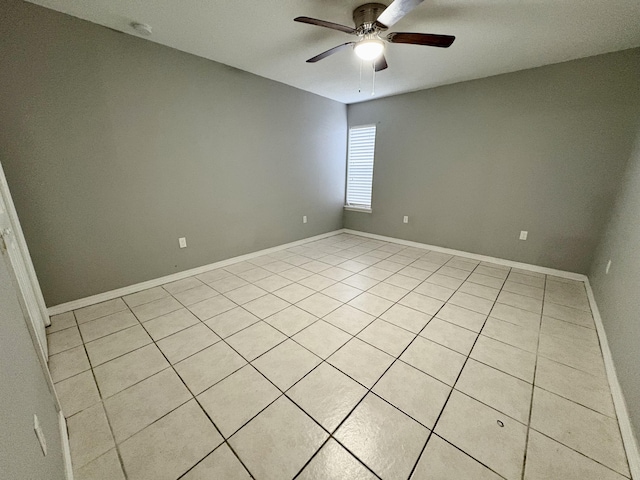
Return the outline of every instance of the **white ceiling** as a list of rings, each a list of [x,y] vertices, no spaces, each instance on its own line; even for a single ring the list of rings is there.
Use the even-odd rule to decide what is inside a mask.
[[[389,30],[456,35],[456,42],[448,49],[409,45],[388,44],[385,52],[390,68],[377,74],[375,80],[375,98],[540,66],[588,56],[640,46],[640,2],[635,0],[427,0]],[[359,62],[352,51],[345,50],[314,64],[307,64],[305,60],[323,51],[356,38],[340,32],[293,22],[295,16],[308,16],[352,26],[352,10],[366,0],[92,0],[30,0],[37,4],[135,35],[129,24],[134,21],[150,24],[153,28],[152,41],[219,62],[345,103],[353,103],[371,99],[372,71],[363,72],[362,93],[358,93],[359,77]]]

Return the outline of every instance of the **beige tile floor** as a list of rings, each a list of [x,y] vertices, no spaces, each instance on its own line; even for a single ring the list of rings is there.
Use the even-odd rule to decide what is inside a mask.
[[[622,479],[630,477],[593,320],[583,283],[347,234],[341,234],[54,317],[48,332],[51,371],[67,420],[76,479],[322,479]]]

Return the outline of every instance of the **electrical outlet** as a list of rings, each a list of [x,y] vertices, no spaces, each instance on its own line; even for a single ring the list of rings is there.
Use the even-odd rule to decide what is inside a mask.
[[[409,217],[408,216],[404,216],[403,219],[403,223],[407,224],[409,220]]]
[[[186,237],[180,237],[179,240],[179,248],[186,248],[187,246]]]
[[[302,220],[305,225],[307,222],[307,217],[306,215],[302,217]]]
[[[528,235],[528,231],[521,231],[520,234],[519,239],[522,240],[527,240]]]
[[[606,266],[605,274],[608,274],[609,273],[612,262],[611,259],[609,259]]]
[[[38,419],[37,415],[34,414],[34,430],[39,443],[45,457],[47,454],[47,448],[45,436]]]

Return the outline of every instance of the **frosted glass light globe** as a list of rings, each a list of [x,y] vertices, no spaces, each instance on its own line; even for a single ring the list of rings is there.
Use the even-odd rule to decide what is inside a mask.
[[[367,39],[361,41],[357,43],[354,49],[357,56],[363,60],[368,61],[373,60],[377,58],[382,54],[384,49],[384,45],[381,40],[373,39]]]

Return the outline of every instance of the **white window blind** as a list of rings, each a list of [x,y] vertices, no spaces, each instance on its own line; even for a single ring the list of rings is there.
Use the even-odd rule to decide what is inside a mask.
[[[359,207],[371,209],[371,201],[374,160],[376,125],[370,125],[364,126],[350,127],[349,132],[348,147],[346,200],[347,206]]]

